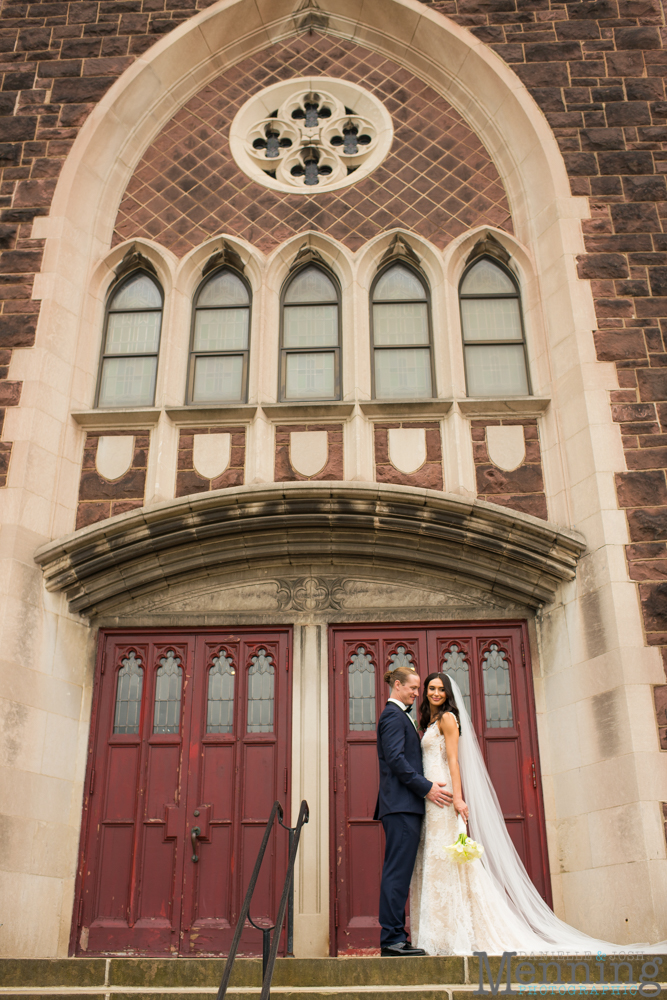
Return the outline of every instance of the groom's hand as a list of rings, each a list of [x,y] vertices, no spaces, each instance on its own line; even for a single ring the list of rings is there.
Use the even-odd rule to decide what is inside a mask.
[[[453,800],[453,794],[447,790],[446,783],[443,783],[435,781],[425,798],[442,808],[446,805],[451,805]]]

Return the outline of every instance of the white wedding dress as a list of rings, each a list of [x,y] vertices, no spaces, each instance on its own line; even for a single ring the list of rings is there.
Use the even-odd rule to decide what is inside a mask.
[[[450,676],[460,721],[461,735],[458,746],[459,765],[469,812],[469,835],[484,846],[483,858],[464,864],[455,863],[443,850],[455,841],[459,832],[454,806],[441,809],[427,800],[426,810],[411,887],[410,913],[413,943],[431,955],[468,955],[477,950],[496,955],[508,950],[540,955],[558,951],[571,955],[601,950],[609,954],[636,951],[640,953],[663,953],[667,942],[618,945],[594,938],[560,920],[546,904],[531,881],[512,842],[458,685]],[[446,753],[445,739],[434,722],[423,735],[422,748],[424,775],[430,780],[444,781],[451,791],[452,783]]]
[[[410,905],[412,942],[430,955],[469,955],[476,951],[484,951],[488,954],[500,954],[504,951],[544,951],[544,941],[536,935],[530,934],[525,925],[510,909],[505,894],[498,888],[480,860],[462,864],[455,863],[446,853],[445,847],[455,842],[459,832],[454,806],[441,808],[427,800],[419,848],[411,885]],[[445,740],[434,722],[427,730],[422,741],[423,768],[425,777],[432,781],[446,782],[448,790],[453,787],[446,755]]]

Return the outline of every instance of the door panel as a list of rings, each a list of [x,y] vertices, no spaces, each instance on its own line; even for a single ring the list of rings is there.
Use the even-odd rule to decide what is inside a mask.
[[[84,812],[73,943],[74,953],[187,954],[221,954],[227,952],[268,815],[276,797],[285,805],[288,822],[290,718],[289,629],[221,631],[207,630],[158,633],[108,631],[101,634]],[[280,829],[271,840],[250,914],[260,922],[274,919],[287,862],[287,834]],[[261,934],[249,927],[241,939],[240,954],[261,954]],[[195,848],[198,861],[193,861],[192,827],[200,828]]]
[[[384,843],[381,825],[372,821],[379,784],[376,744],[376,722],[390,693],[382,679],[385,671],[407,662],[423,677],[442,669],[454,676],[462,691],[500,802],[510,835],[539,892],[550,902],[550,890],[530,666],[526,657],[527,643],[526,623],[489,622],[445,625],[337,626],[330,629],[331,695],[331,720],[333,755],[332,807],[332,954],[379,948],[378,902]],[[370,690],[376,697],[371,705]]]

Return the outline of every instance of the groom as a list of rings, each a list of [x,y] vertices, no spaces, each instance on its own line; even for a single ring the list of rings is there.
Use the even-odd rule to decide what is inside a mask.
[[[416,726],[408,713],[418,695],[420,680],[416,672],[408,667],[400,667],[385,674],[384,680],[391,688],[390,698],[378,722],[377,745],[380,769],[380,786],[374,819],[382,821],[386,840],[380,895],[381,956],[421,956],[426,954],[424,950],[413,947],[407,939],[405,908],[420,837],[422,819],[425,812],[424,798],[428,799],[440,807],[451,804],[453,797],[444,784],[427,780],[423,774],[421,748]]]

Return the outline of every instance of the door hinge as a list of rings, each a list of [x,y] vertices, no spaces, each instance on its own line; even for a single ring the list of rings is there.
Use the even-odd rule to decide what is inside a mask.
[[[77,927],[81,926],[83,914],[83,897],[81,896],[79,900],[78,908],[77,923]]]
[[[286,668],[287,672],[289,672],[290,666],[290,651],[289,648],[286,652]]]
[[[91,772],[89,787],[89,794],[92,795],[94,790],[95,782],[95,777],[96,773],[94,767]]]
[[[535,763],[531,762],[532,775],[533,785],[534,788],[537,788],[537,783],[536,774]]]
[[[525,649],[523,641],[521,643],[521,654],[522,664],[525,669],[526,664],[525,653]]]
[[[334,768],[333,775],[333,789],[334,795],[337,791],[337,772],[336,768]]]
[[[286,794],[288,790],[288,770],[286,767],[284,770],[284,793]]]
[[[334,922],[335,928],[338,928],[339,924],[338,898],[335,896],[334,903]]]

